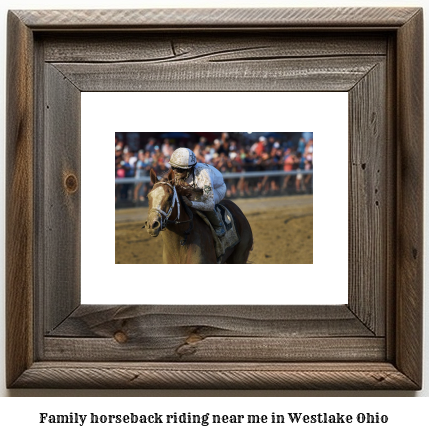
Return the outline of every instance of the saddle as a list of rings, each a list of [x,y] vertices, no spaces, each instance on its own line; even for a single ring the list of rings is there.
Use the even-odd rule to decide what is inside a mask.
[[[219,238],[216,234],[214,229],[210,222],[203,212],[196,210],[195,211],[211,229],[212,234],[215,246],[216,254],[218,263],[221,263],[221,257],[225,254],[226,250],[235,246],[240,242],[240,238],[238,233],[236,229],[234,218],[230,211],[226,207],[221,204],[216,204],[215,207],[220,214],[226,230],[226,233],[223,237]]]

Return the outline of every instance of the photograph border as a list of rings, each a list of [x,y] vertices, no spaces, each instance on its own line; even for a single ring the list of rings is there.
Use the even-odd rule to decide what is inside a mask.
[[[293,8],[289,9],[215,9],[10,11],[8,15],[6,175],[6,374],[8,388],[311,389],[422,389],[423,215],[423,10],[419,8]],[[223,40],[234,34],[233,40],[250,33],[258,35],[283,32],[295,37],[323,32],[334,40],[351,32],[354,38],[381,35],[387,42],[387,55],[359,56],[343,63],[336,77],[330,69],[329,89],[349,91],[349,303],[344,306],[83,306],[80,302],[80,92],[85,91],[145,90],[197,90],[200,85],[212,90],[263,91],[270,84],[259,65],[251,82],[239,80],[240,67],[254,58],[234,59],[235,77],[221,81],[212,79],[202,85],[183,79],[137,82],[122,63],[114,61],[109,37],[149,34],[152,42],[165,38],[175,57],[179,53],[165,35],[208,35]],[[66,39],[70,36],[88,42],[97,36],[97,55],[108,61],[98,62],[75,59]],[[327,74],[293,84],[302,90],[327,91]],[[280,91],[288,91],[288,80],[283,80]],[[229,71],[228,62],[215,72]],[[189,75],[198,63],[186,67]],[[67,42],[57,51],[56,42]],[[151,75],[150,64],[144,70]],[[240,52],[230,45],[230,52]]]

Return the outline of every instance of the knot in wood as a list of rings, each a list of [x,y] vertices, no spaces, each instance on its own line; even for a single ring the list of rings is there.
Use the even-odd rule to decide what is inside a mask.
[[[125,333],[121,331],[117,331],[114,335],[114,339],[119,343],[123,343],[127,342],[128,338],[126,334]]]
[[[185,343],[188,344],[192,344],[200,341],[203,340],[203,337],[195,333],[191,333],[189,337],[187,338]]]
[[[72,174],[70,174],[66,176],[65,181],[65,186],[67,190],[69,193],[73,193],[77,191],[78,187],[78,182],[76,176]]]

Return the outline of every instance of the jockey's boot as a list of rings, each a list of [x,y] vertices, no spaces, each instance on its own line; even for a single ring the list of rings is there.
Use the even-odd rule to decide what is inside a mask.
[[[211,211],[204,211],[205,214],[212,225],[214,229],[216,234],[218,237],[222,237],[226,234],[226,230],[223,222],[221,218],[219,213],[215,210]]]

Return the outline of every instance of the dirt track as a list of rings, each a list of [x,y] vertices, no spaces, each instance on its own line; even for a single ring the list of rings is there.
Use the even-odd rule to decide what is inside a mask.
[[[249,262],[259,264],[300,264],[313,262],[313,198],[311,195],[293,196],[246,199],[238,199],[234,201],[242,209],[249,221],[253,232],[254,240],[254,248],[249,258]],[[157,264],[162,263],[162,238],[150,238],[145,230],[141,228],[147,216],[147,208],[116,210],[116,255],[115,263],[120,264]]]

